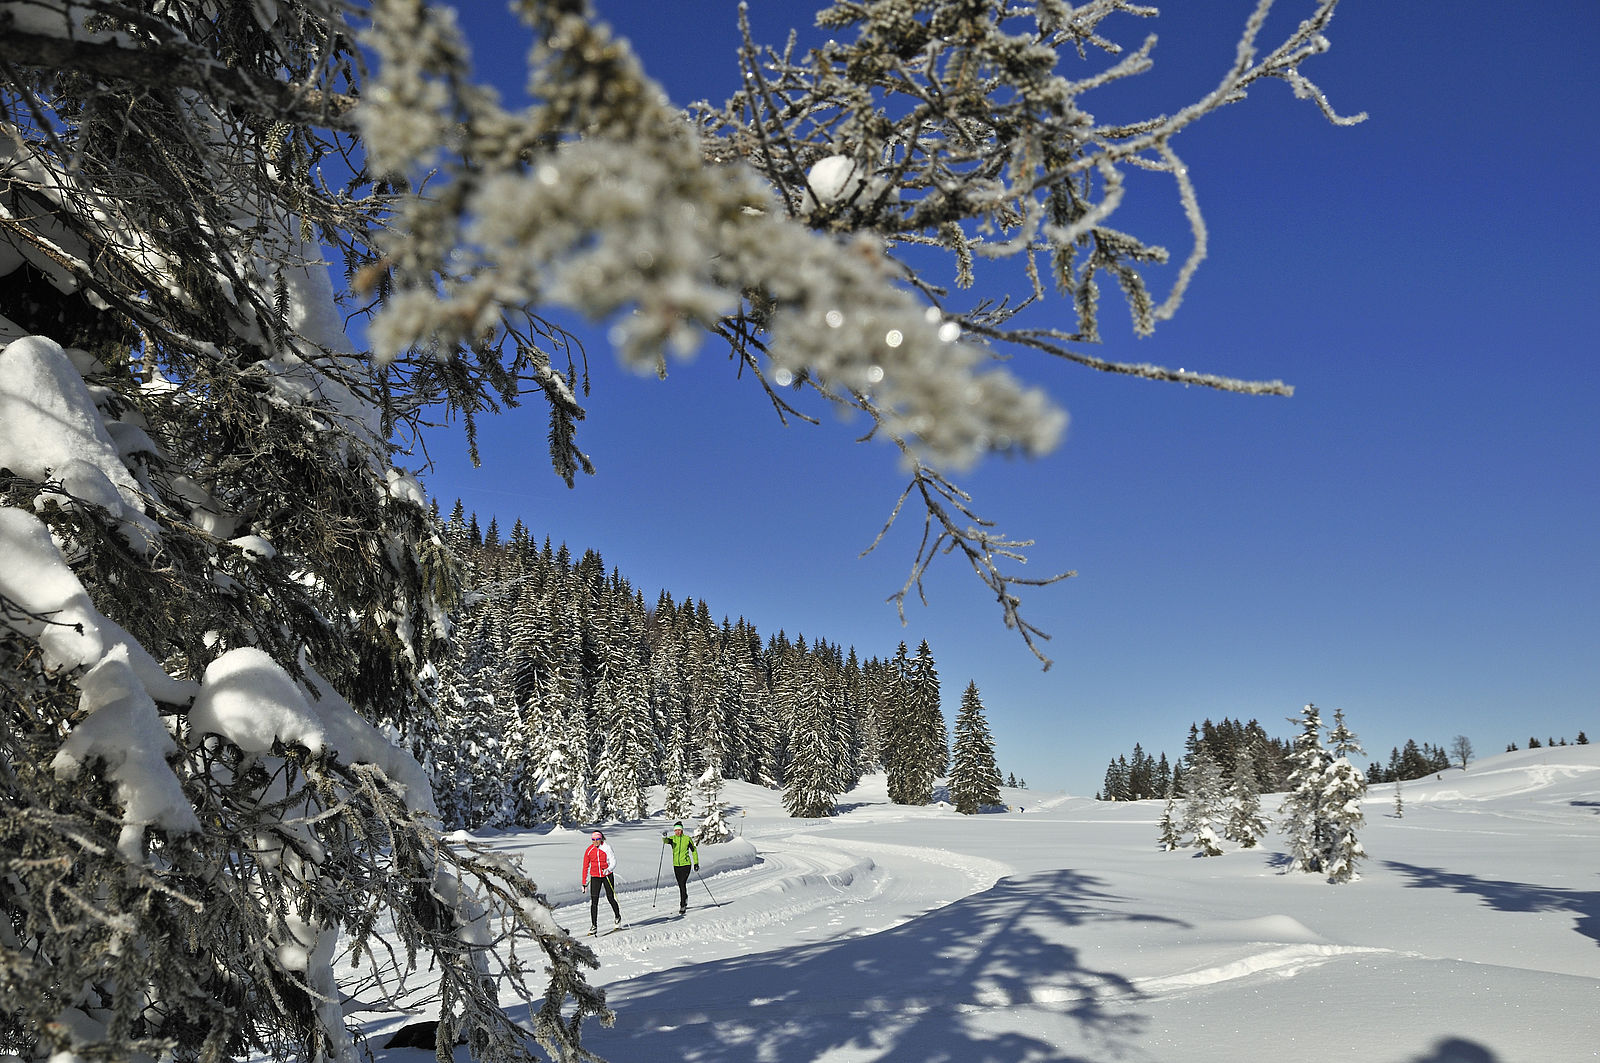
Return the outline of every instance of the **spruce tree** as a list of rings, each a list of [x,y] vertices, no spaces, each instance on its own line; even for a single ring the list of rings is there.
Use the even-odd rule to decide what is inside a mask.
[[[783,794],[784,807],[794,818],[815,818],[832,815],[836,794],[833,785],[834,768],[830,748],[830,719],[833,696],[820,661],[802,656],[797,678],[793,720],[792,758],[788,767]]]
[[[1253,754],[1246,750],[1239,755],[1229,790],[1229,806],[1224,834],[1229,839],[1237,842],[1244,848],[1253,848],[1269,828],[1269,824],[1262,814]]]
[[[1155,787],[1155,763],[1144,751],[1141,745],[1136,742],[1129,762],[1128,787],[1130,800],[1141,800],[1156,796],[1158,792]]]
[[[753,627],[741,619],[736,630],[736,643],[732,651],[733,669],[737,691],[733,698],[737,708],[739,744],[744,751],[738,777],[753,783],[775,788],[777,784],[773,752],[777,744],[776,736],[780,729],[775,717],[776,707],[760,657],[760,640]]]
[[[1324,872],[1331,841],[1332,827],[1328,820],[1325,793],[1327,770],[1332,759],[1322,745],[1320,712],[1314,704],[1307,703],[1299,717],[1290,719],[1302,725],[1290,758],[1292,768],[1289,778],[1289,790],[1280,809],[1280,830],[1288,836],[1292,870],[1308,872]]]
[[[421,759],[429,774],[442,822],[448,829],[476,828],[485,824],[500,809],[506,790],[517,788],[517,770],[509,767],[519,728],[514,705],[502,706],[491,695],[463,677],[451,659],[441,666],[436,731],[426,739]]]
[[[1166,799],[1162,815],[1159,822],[1160,832],[1158,844],[1163,851],[1175,851],[1183,846],[1181,835],[1174,815],[1176,802],[1175,798],[1169,794]]]
[[[1103,778],[1102,789],[1096,798],[1106,801],[1115,801],[1123,799],[1122,795],[1126,789],[1125,775],[1123,769],[1119,764],[1118,758],[1112,758],[1109,762]]]
[[[859,766],[861,755],[860,711],[854,700],[854,694],[839,649],[836,645],[830,653],[828,665],[828,683],[830,687],[831,725],[831,750],[834,769],[833,786],[836,794],[846,793],[858,785],[862,776]]]
[[[738,676],[731,668],[725,650],[729,631],[725,622],[723,634],[712,649],[712,680],[715,692],[709,704],[703,708],[703,731],[699,739],[703,768],[695,783],[694,801],[700,822],[694,833],[697,844],[712,844],[724,841],[731,836],[723,817],[724,810],[722,796],[725,778],[729,728],[724,724],[738,711],[740,683]]]
[[[569,684],[558,669],[544,676],[539,690],[522,709],[522,727],[515,750],[525,749],[532,768],[524,771],[520,755],[509,758],[517,788],[507,790],[508,799],[504,814],[492,824],[496,826],[528,826],[545,822],[568,823],[585,816],[587,805],[585,790],[587,765],[581,733],[574,733],[574,718],[581,724],[581,713],[575,714],[568,700]]]
[[[914,660],[906,662],[903,644],[895,662],[900,678],[895,688],[898,698],[890,739],[895,763],[891,771],[892,799],[903,804],[922,805],[931,802],[933,781],[948,767],[947,733],[939,702],[938,676],[928,644],[923,641]]]
[[[594,780],[594,758],[591,752],[594,742],[591,731],[587,705],[577,697],[567,701],[565,740],[564,750],[569,781],[564,794],[571,821],[582,824],[595,822],[599,817]]]
[[[953,803],[957,811],[967,815],[977,813],[983,806],[1000,805],[1000,777],[996,765],[992,739],[984,715],[983,706],[975,683],[969,680],[956,721],[952,768],[949,785]]]
[[[871,680],[866,669],[858,659],[856,650],[854,646],[849,649],[841,680],[844,690],[846,712],[850,715],[854,740],[853,750],[852,783],[846,790],[854,788],[861,778],[877,769],[881,745],[874,708],[875,700],[870,690]]]
[[[908,695],[910,700],[914,739],[922,762],[921,769],[926,776],[929,796],[919,803],[930,801],[933,780],[946,776],[949,770],[949,734],[941,706],[941,689],[935,661],[927,640],[922,640],[911,666]]]
[[[695,783],[694,800],[700,822],[693,835],[697,844],[715,844],[729,840],[733,836],[724,819],[725,808],[722,796],[724,782],[719,762],[710,762]]]
[[[1225,782],[1220,767],[1209,751],[1202,747],[1193,755],[1188,789],[1180,831],[1187,837],[1186,843],[1198,850],[1199,855],[1207,857],[1221,855],[1219,829],[1225,816],[1226,802]]]
[[[667,743],[665,769],[665,796],[664,809],[667,815],[676,819],[681,819],[690,814],[692,798],[691,785],[688,764],[688,744],[681,727],[674,727]]]
[[[1332,758],[1325,771],[1322,817],[1328,825],[1327,846],[1322,865],[1332,883],[1348,883],[1358,878],[1357,864],[1367,855],[1357,835],[1364,822],[1363,799],[1366,793],[1365,777],[1349,760],[1350,755],[1363,753],[1355,734],[1346,727],[1342,708],[1334,714],[1335,725],[1328,735]]]
[[[641,819],[648,815],[647,789],[659,780],[659,764],[664,742],[656,727],[649,698],[650,688],[646,662],[640,658],[643,653],[639,628],[641,619],[630,602],[623,623],[623,645],[633,650],[622,654],[625,669],[618,687],[619,695],[618,708],[624,719],[622,727],[625,737],[622,744],[637,801],[636,806],[622,811],[631,818]]]
[[[626,819],[640,818],[639,808],[646,804],[634,770],[635,758],[629,716],[616,705],[611,678],[607,676],[596,686],[594,703],[596,714],[603,727],[602,750],[594,768],[595,808],[596,818]]]
[[[915,736],[915,720],[912,712],[910,688],[911,668],[906,644],[902,641],[886,669],[883,693],[883,710],[884,762],[887,775],[888,796],[892,802],[899,804],[926,804],[927,796],[917,799],[917,781],[920,777]]]

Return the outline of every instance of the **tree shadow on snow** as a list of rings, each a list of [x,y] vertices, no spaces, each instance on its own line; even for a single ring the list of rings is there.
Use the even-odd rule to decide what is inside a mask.
[[[1282,873],[1286,873],[1291,867],[1294,859],[1288,853],[1281,851],[1274,851],[1266,855],[1267,866]]]
[[[1508,912],[1567,912],[1574,915],[1577,932],[1600,943],[1600,892],[1590,892],[1491,879],[1386,860],[1384,864],[1410,877],[1412,886],[1422,888],[1444,888],[1460,893],[1476,894],[1496,910]]]
[[[1497,1063],[1498,1057],[1479,1043],[1459,1038],[1447,1038],[1437,1043],[1427,1055],[1416,1057],[1408,1063]]]
[[[1001,880],[996,886],[881,933],[700,964],[638,977],[609,988],[619,1016],[615,1029],[586,1028],[585,1046],[609,1059],[698,1063],[806,1063],[836,1051],[882,1063],[1012,1063],[1087,1063],[1047,1039],[1050,1025],[1073,1027],[1073,1044],[1095,1043],[1095,1060],[1120,1056],[1147,1021],[1134,1008],[1141,996],[1127,977],[1090,967],[1063,930],[1086,923],[1153,922],[1183,925],[1169,918],[1120,910],[1124,899],[1096,890],[1097,879],[1068,870]],[[1034,1008],[1038,1023],[1018,1019],[1016,1008]]]

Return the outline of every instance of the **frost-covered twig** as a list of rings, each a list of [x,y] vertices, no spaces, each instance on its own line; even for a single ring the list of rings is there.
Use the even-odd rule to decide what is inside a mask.
[[[914,589],[925,605],[924,579],[937,557],[955,552],[964,557],[978,579],[994,593],[1007,627],[1017,631],[1029,649],[1047,670],[1053,662],[1041,650],[1036,640],[1048,640],[1050,636],[1021,617],[1021,598],[1014,587],[1043,587],[1077,576],[1073,570],[1044,577],[1025,577],[1003,570],[1002,563],[1027,564],[1026,549],[1034,545],[1032,540],[1012,540],[992,530],[994,525],[971,511],[972,497],[934,469],[915,463],[911,478],[874,541],[863,552],[863,556],[877,549],[900,518],[907,499],[914,494],[921,501],[924,514],[920,541],[905,585],[889,598],[905,623],[904,603]]]

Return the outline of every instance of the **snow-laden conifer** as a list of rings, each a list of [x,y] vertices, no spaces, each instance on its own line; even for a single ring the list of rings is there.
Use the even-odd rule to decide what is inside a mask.
[[[666,762],[664,766],[664,778],[665,792],[664,809],[666,814],[677,820],[690,815],[692,805],[692,792],[688,765],[689,757],[687,738],[681,726],[674,726],[670,734],[666,747]]]
[[[933,800],[933,782],[949,765],[949,752],[944,714],[939,710],[939,677],[929,645],[923,640],[913,661],[902,642],[890,663],[885,690],[885,729],[883,735],[890,800],[903,805],[924,805]]]
[[[696,782],[695,791],[695,803],[700,821],[693,835],[698,845],[715,844],[729,840],[733,835],[726,823],[725,816],[726,808],[722,799],[723,779],[719,762],[709,764]]]
[[[822,663],[804,657],[795,690],[793,729],[791,741],[792,756],[786,773],[783,802],[790,815],[799,818],[811,818],[832,815],[837,791],[833,790],[834,766],[830,747],[830,717],[835,708],[833,690],[826,680]]]
[[[1280,808],[1280,829],[1288,838],[1292,870],[1308,872],[1324,872],[1330,844],[1331,830],[1324,796],[1328,767],[1332,759],[1322,744],[1320,712],[1314,704],[1307,703],[1298,718],[1291,718],[1291,722],[1298,722],[1301,728],[1290,756],[1289,790]]]
[[[1229,788],[1229,797],[1224,836],[1230,840],[1238,842],[1243,848],[1254,848],[1270,828],[1270,824],[1263,814],[1257,784],[1255,758],[1247,748],[1238,756]]]
[[[586,705],[577,698],[566,699],[565,728],[562,742],[559,748],[565,772],[562,784],[547,783],[551,792],[567,809],[568,818],[579,823],[588,823],[597,820],[600,814],[596,801],[594,782],[594,761],[589,752],[593,743]]]
[[[621,684],[621,710],[625,720],[622,730],[626,733],[622,743],[637,802],[627,814],[632,818],[642,818],[650,812],[647,806],[647,788],[658,781],[660,757],[664,742],[656,727],[649,699],[649,683],[645,667],[636,660],[627,669]]]
[[[919,644],[917,656],[912,663],[911,692],[915,715],[922,730],[920,740],[924,745],[930,779],[944,777],[948,774],[950,763],[950,744],[949,729],[942,710],[941,699],[941,687],[936,664],[929,643],[924,638]]]
[[[852,715],[852,731],[854,737],[852,775],[856,780],[877,770],[880,744],[871,678],[866,668],[858,658],[856,649],[853,645],[848,652],[843,678],[847,711]]]
[[[949,782],[952,801],[957,811],[966,814],[976,814],[982,807],[1000,805],[1000,777],[996,764],[993,742],[985,717],[979,692],[974,681],[969,681],[956,719],[953,761]]]
[[[451,828],[475,828],[487,822],[502,806],[506,791],[521,788],[517,772],[532,763],[514,752],[522,730],[516,714],[503,711],[494,698],[462,674],[454,658],[441,665],[436,727],[425,738],[424,757],[443,824]],[[519,768],[508,767],[515,759]]]
[[[886,772],[887,792],[891,801],[902,804],[912,803],[908,796],[908,779],[913,771],[912,748],[906,737],[910,729],[908,688],[910,673],[910,663],[906,643],[900,642],[892,660],[886,663],[883,676],[880,714],[883,737],[883,764]]]
[[[1346,726],[1342,708],[1335,711],[1335,725],[1328,735],[1333,758],[1326,767],[1323,785],[1323,817],[1328,825],[1327,846],[1323,866],[1331,883],[1348,883],[1359,877],[1356,865],[1367,856],[1357,833],[1364,824],[1363,801],[1367,790],[1365,776],[1349,761],[1349,755],[1363,753],[1355,734]]]
[[[724,767],[726,777],[737,777],[763,785],[774,785],[771,766],[773,702],[769,697],[759,661],[759,636],[742,617],[737,623],[723,651],[725,699],[730,708],[728,735],[729,761]]]
[[[1226,786],[1220,767],[1208,751],[1203,748],[1194,755],[1183,813],[1181,828],[1186,844],[1196,849],[1199,855],[1207,857],[1221,855],[1220,836],[1226,814],[1227,799]]]
[[[891,799],[898,803],[920,805],[930,803],[934,781],[948,769],[948,731],[940,708],[937,669],[929,646],[925,640],[920,645],[915,659],[909,658],[904,643],[900,645],[891,664],[886,695],[889,703],[884,740],[890,763],[886,764]]]
[[[1169,793],[1166,798],[1159,826],[1158,846],[1164,851],[1177,851],[1183,844],[1175,813],[1176,809],[1176,797]]]
[[[622,819],[641,819],[647,814],[645,794],[647,766],[651,763],[658,744],[651,722],[642,665],[637,659],[630,623],[623,611],[623,603],[593,604],[597,614],[593,626],[597,652],[592,704],[603,735],[602,750],[594,771],[599,815]]]
[[[830,646],[826,656],[826,682],[829,688],[828,701],[830,708],[830,753],[832,764],[832,787],[835,794],[845,793],[854,788],[862,778],[857,766],[860,753],[859,715],[851,699],[851,693],[838,646]]]

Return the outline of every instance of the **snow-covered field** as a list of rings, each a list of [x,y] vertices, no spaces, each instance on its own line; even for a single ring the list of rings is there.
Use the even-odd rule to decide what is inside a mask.
[[[1600,1058],[1600,745],[1506,753],[1402,787],[1403,817],[1395,818],[1392,785],[1370,792],[1363,840],[1371,856],[1360,881],[1344,887],[1286,871],[1280,835],[1269,835],[1261,849],[1208,858],[1156,850],[1159,803],[1108,804],[1064,795],[1005,791],[1013,810],[965,818],[947,807],[909,808],[888,804],[880,776],[840,800],[841,814],[826,820],[790,820],[773,792],[733,783],[726,792],[740,840],[706,849],[687,915],[680,919],[670,866],[655,889],[665,818],[606,828],[619,860],[625,930],[592,940],[603,966],[592,975],[619,1014],[615,1028],[586,1025],[585,1044],[615,1063],[695,1063],[1123,1061],[1130,1063],[1360,1060],[1364,1063],[1553,1063]],[[585,831],[499,834],[494,844],[520,856],[557,908],[558,922],[581,935],[589,922],[578,884]],[[375,1047],[398,1021],[392,1018],[367,1029]],[[425,1058],[414,1050],[379,1051],[391,1063]]]

